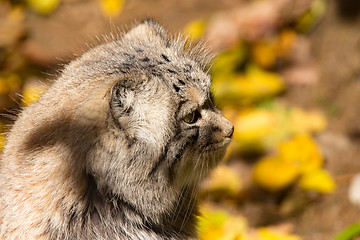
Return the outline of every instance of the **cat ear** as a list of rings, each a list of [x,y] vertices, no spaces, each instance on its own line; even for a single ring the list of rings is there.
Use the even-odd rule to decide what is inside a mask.
[[[116,116],[118,118],[120,117],[129,115],[131,113],[135,95],[134,91],[132,89],[132,84],[131,80],[122,80],[118,82],[117,82],[112,89],[111,98],[111,102],[110,107],[112,111]]]
[[[151,40],[157,39],[161,41],[168,41],[168,35],[166,31],[164,29],[159,23],[152,19],[145,19],[143,22],[136,26],[131,29],[124,37],[126,39],[144,39],[144,36]]]

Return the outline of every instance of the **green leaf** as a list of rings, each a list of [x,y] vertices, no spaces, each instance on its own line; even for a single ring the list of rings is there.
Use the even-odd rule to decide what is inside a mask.
[[[358,222],[348,227],[335,237],[333,240],[352,240],[356,237],[360,236],[360,222]]]

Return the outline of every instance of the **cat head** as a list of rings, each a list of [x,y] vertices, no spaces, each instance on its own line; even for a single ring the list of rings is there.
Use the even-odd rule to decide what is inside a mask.
[[[70,73],[77,76],[78,83],[70,83],[75,87],[86,93],[87,97],[81,108],[86,118],[97,121],[97,133],[86,163],[86,170],[93,175],[101,188],[108,188],[114,193],[136,203],[135,205],[143,205],[144,197],[152,202],[171,201],[171,197],[164,197],[165,192],[179,193],[184,187],[194,185],[218,164],[231,140],[234,127],[221,113],[214,104],[210,90],[211,83],[210,78],[205,69],[209,59],[203,48],[198,46],[191,48],[182,38],[170,39],[164,29],[152,21],[146,21],[132,29],[118,40],[100,46],[90,51],[69,66]],[[85,81],[91,88],[81,88]]]
[[[210,90],[211,80],[205,69],[206,55],[200,51],[187,49],[183,41],[169,39],[163,29],[157,24],[150,21],[137,26],[124,36],[122,43],[126,45],[127,50],[124,55],[123,67],[119,66],[117,71],[123,71],[119,76],[119,80],[112,86],[109,102],[109,109],[114,129],[120,130],[138,152],[144,151],[149,159],[132,159],[133,163],[145,171],[140,175],[152,178],[165,178],[178,187],[195,182],[218,163],[231,139],[233,131],[233,126],[221,113],[215,106]]]

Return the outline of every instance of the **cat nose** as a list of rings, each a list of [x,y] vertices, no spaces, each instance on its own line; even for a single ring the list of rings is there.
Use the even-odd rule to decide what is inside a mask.
[[[234,127],[232,124],[231,127],[226,129],[225,131],[224,129],[224,133],[225,137],[230,137],[228,138],[232,137],[234,131]]]

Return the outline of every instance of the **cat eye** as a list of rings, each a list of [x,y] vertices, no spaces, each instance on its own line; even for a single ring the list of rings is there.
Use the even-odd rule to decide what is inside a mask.
[[[189,124],[192,124],[196,122],[200,117],[201,116],[199,111],[197,110],[194,111],[186,115],[183,119],[183,121]]]

